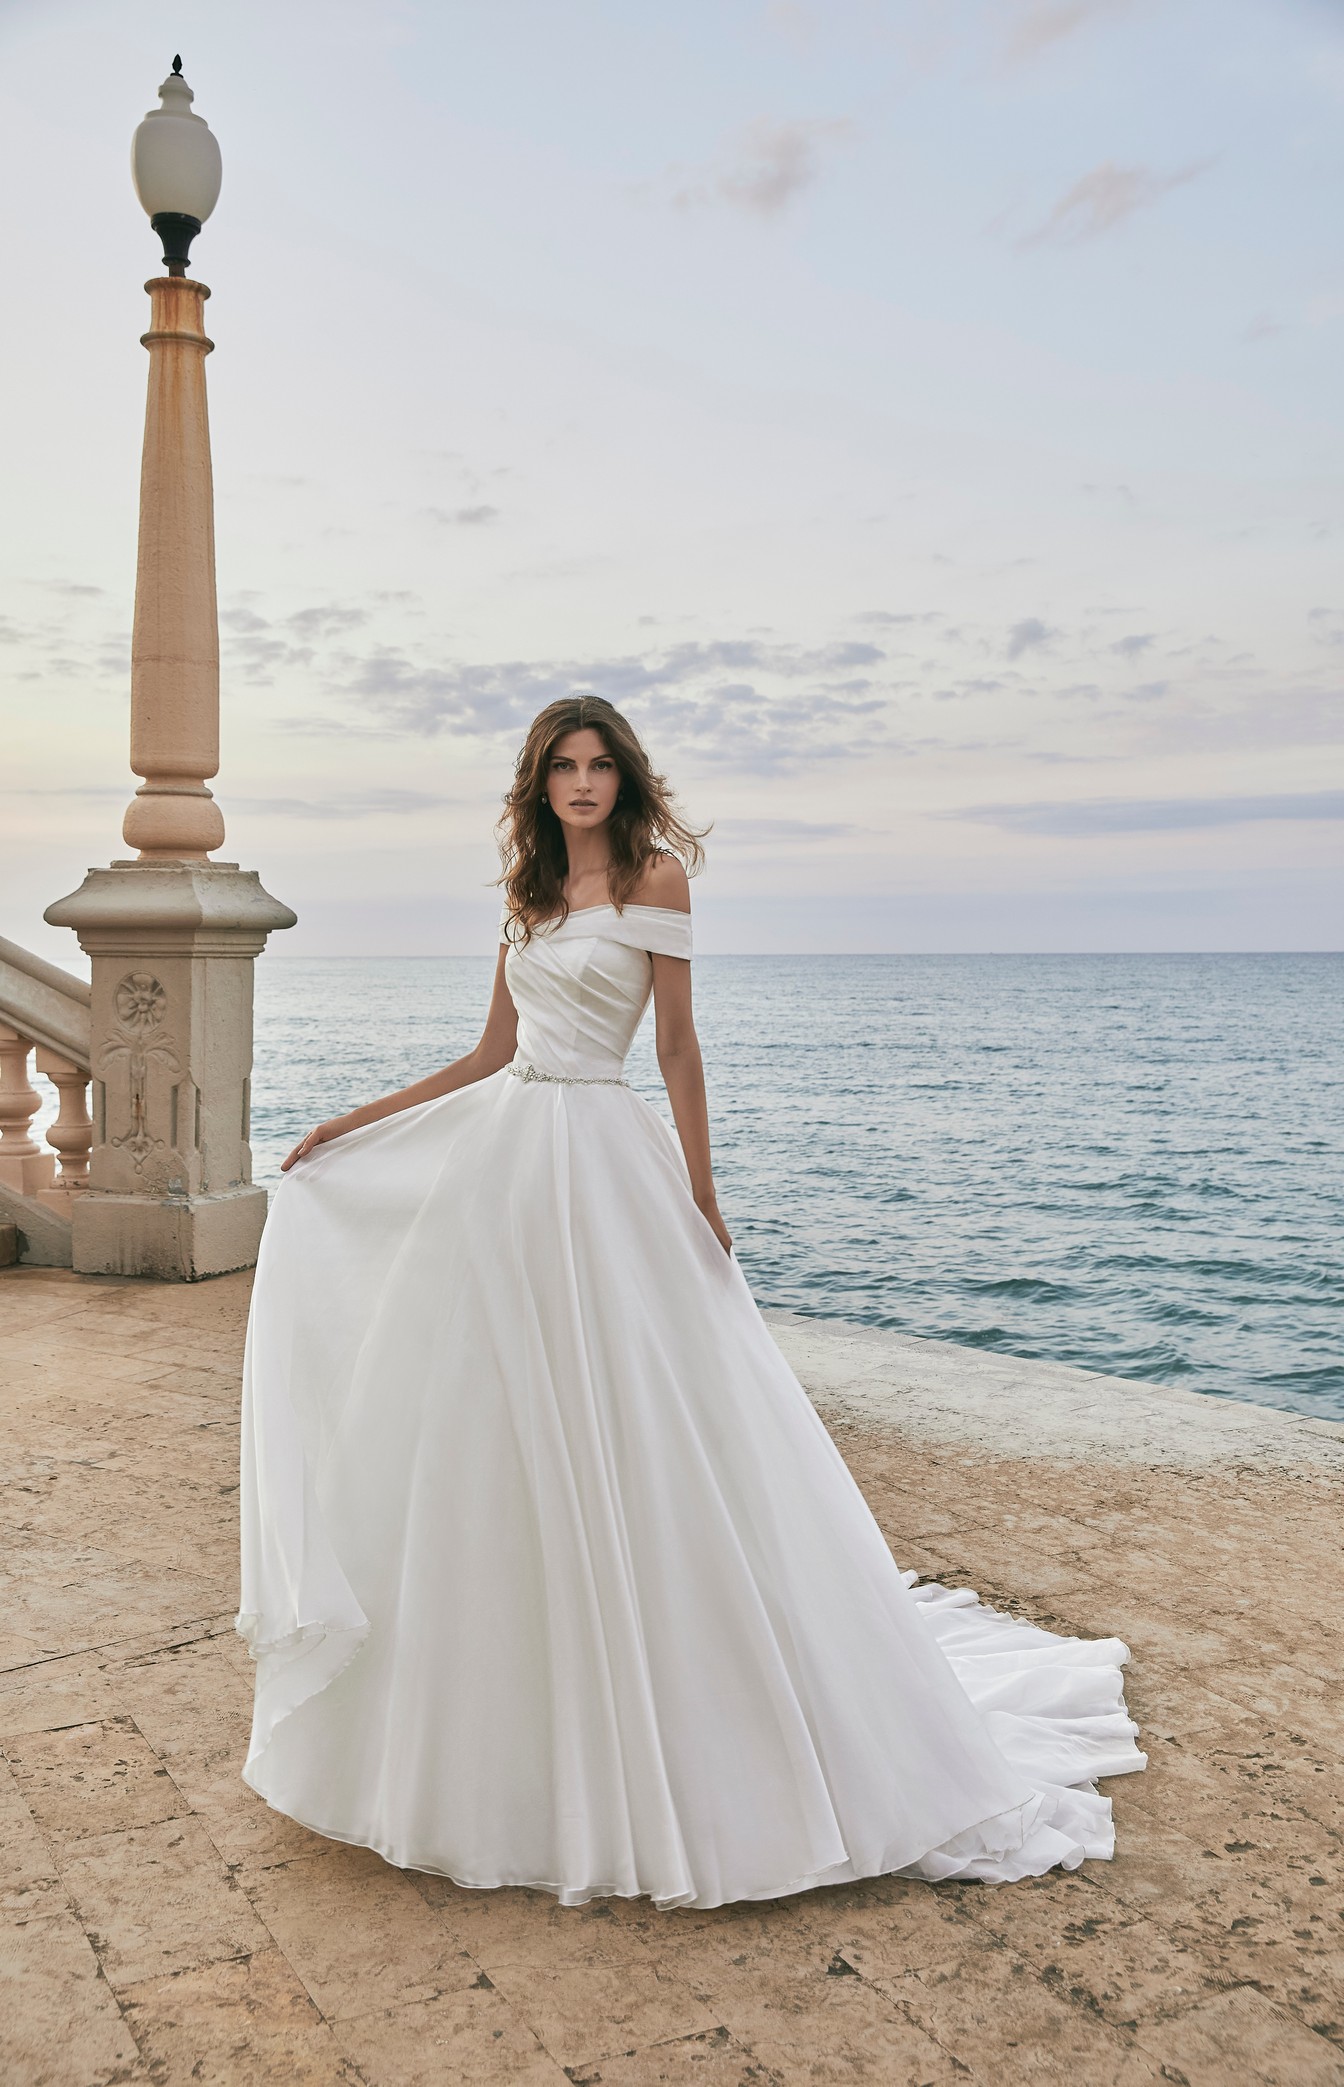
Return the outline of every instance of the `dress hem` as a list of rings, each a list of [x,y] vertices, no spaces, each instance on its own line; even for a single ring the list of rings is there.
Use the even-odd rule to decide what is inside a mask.
[[[292,1701],[271,1705],[260,1744],[254,1737],[241,1778],[275,1813],[334,1843],[367,1848],[394,1869],[443,1877],[462,1890],[523,1889],[547,1892],[563,1905],[577,1907],[604,1896],[647,1900],[660,1911],[761,1902],[817,1889],[891,1875],[926,1884],[954,1882],[1006,1883],[1059,1868],[1073,1873],[1087,1860],[1110,1860],[1115,1846],[1110,1803],[1097,1789],[1097,1780],[1144,1770],[1148,1758],[1134,1745],[1140,1728],[1124,1709],[1120,1672],[1131,1656],[1123,1640],[1061,1641],[982,1602],[972,1589],[952,1589],[907,1570],[900,1574],[933,1629],[954,1622],[990,1639],[1022,1629],[1059,1649],[1067,1643],[1089,1650],[1092,1673],[1109,1671],[1115,1677],[1120,1708],[1092,1721],[1105,1726],[1106,1754],[1091,1773],[1057,1783],[1047,1774],[1019,1804],[971,1822],[948,1839],[899,1860],[857,1869],[848,1855],[782,1883],[706,1899],[693,1890],[664,1894],[607,1883],[571,1885],[534,1877],[470,1878],[426,1860],[399,1855],[373,1838],[337,1831],[275,1803],[255,1776],[278,1728],[312,1693],[320,1693],[359,1655],[369,1630],[311,1624],[259,1643],[257,1617],[240,1615],[235,1624],[256,1657],[276,1654],[297,1657],[320,1647],[325,1637],[346,1640],[339,1664]],[[1054,1824],[1069,1795],[1105,1807],[1104,1815]],[[1018,1862],[1039,1835],[1043,1842],[1025,1864]]]
[[[400,1860],[377,1842],[323,1827],[272,1802],[244,1769],[241,1779],[275,1814],[324,1839],[343,1846],[366,1849],[398,1872],[439,1877],[464,1890],[528,1890],[548,1893],[562,1906],[576,1910],[596,1899],[647,1900],[657,1911],[714,1910],[728,1905],[760,1903],[844,1884],[870,1882],[888,1876],[931,1886],[944,1882],[981,1883],[992,1888],[998,1879],[971,1876],[932,1878],[920,1875],[914,1864],[904,1863],[871,1870],[854,1871],[846,1859],[780,1885],[710,1900],[692,1893],[666,1896],[609,1883],[578,1887],[540,1879],[517,1877],[482,1879],[465,1877],[425,1861]],[[1080,1850],[1074,1862],[1059,1858],[1050,1866],[1076,1872],[1086,1861],[1109,1859]]]

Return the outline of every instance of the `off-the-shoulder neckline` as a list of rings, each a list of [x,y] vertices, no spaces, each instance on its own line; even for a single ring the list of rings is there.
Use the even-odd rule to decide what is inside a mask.
[[[677,909],[655,906],[642,902],[628,902],[623,910],[627,912],[637,910],[666,913],[679,918],[690,919],[690,909]],[[616,911],[613,902],[602,902],[596,905],[578,909],[571,908],[564,918],[573,918],[579,915],[597,911]]]
[[[571,910],[563,916],[554,915],[538,924],[538,932],[557,932],[572,921],[599,912],[616,912],[613,903],[608,901],[593,906]],[[689,928],[691,921],[690,909],[657,907],[639,902],[628,902],[623,910],[625,914],[642,911],[661,915],[669,920],[684,921]],[[506,916],[501,922],[501,931],[510,925],[512,916]]]

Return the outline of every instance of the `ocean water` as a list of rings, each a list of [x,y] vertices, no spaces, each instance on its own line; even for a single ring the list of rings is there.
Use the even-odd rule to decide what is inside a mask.
[[[703,957],[695,963],[697,1018],[705,1056],[720,1203],[759,1303],[1344,1419],[1344,958],[1329,956]],[[313,1122],[408,1083],[472,1047],[485,1016],[493,959],[301,960],[267,956],[258,965],[253,1137],[256,1178],[273,1185],[285,1152]],[[670,1117],[654,1059],[650,1014],[630,1056],[632,1081]]]

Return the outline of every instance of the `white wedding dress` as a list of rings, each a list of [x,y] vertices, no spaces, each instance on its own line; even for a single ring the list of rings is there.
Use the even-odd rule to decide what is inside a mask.
[[[651,994],[651,952],[690,957],[690,916],[663,908],[585,908],[508,953],[505,974],[519,1013],[517,1059],[498,1074],[323,1145],[286,1175],[272,1205],[257,1268],[245,1362],[240,1628],[256,1659],[255,1715],[245,1778],[274,1807],[319,1832],[471,1886],[534,1885],[576,1905],[598,1894],[647,1895],[664,1908],[764,1898],[884,1872],[1006,1881],[1113,1852],[1111,1809],[1093,1779],[1144,1767],[1122,1694],[1123,1643],[1057,1637],[901,1572],[836,1448],[694,1200],[678,1142],[655,1109],[620,1081],[624,1058]]]

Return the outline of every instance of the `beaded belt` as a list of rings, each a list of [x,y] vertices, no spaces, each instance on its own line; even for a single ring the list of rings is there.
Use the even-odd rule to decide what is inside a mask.
[[[506,1071],[513,1076],[526,1081],[539,1081],[560,1084],[606,1085],[628,1087],[630,1082],[621,1077],[585,1076],[569,1076],[541,1071],[528,1062],[514,1060],[507,1065]]]

